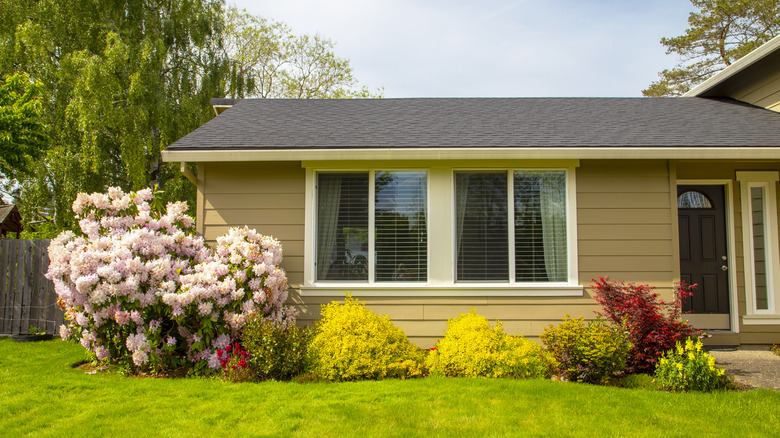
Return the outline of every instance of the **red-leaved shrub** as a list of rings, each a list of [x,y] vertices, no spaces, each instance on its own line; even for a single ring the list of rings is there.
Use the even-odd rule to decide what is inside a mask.
[[[674,287],[674,301],[668,302],[659,299],[659,294],[654,292],[654,287],[619,281],[610,281],[608,277],[600,277],[592,287],[597,302],[602,306],[603,312],[595,312],[600,316],[604,316],[613,323],[623,325],[629,334],[629,339],[633,345],[628,361],[626,371],[630,373],[652,373],[658,360],[664,352],[674,347],[676,341],[683,341],[689,337],[699,335],[698,331],[680,318],[683,300],[692,295],[691,290],[698,286],[682,282]]]

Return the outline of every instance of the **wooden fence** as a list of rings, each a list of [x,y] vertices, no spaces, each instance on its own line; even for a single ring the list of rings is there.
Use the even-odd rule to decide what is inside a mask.
[[[0,334],[26,334],[33,327],[51,334],[58,335],[58,327],[63,321],[63,313],[56,304],[57,298],[52,282],[44,277],[49,265],[48,250],[49,240],[32,240],[0,239]]]

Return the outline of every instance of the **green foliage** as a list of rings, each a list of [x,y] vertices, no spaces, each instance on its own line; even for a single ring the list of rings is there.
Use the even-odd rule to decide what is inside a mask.
[[[225,60],[217,56],[214,48],[220,41],[223,27],[222,2],[218,0],[183,0],[172,2],[74,0],[43,1],[21,0],[4,3],[0,11],[0,75],[24,70],[41,83],[45,123],[50,125],[47,142],[53,146],[32,169],[32,176],[18,176],[12,194],[26,222],[38,219],[35,215],[52,216],[58,228],[73,228],[76,222],[69,208],[78,192],[101,192],[111,185],[130,191],[157,184],[165,191],[168,201],[181,200],[194,201],[194,189],[180,174],[178,164],[162,163],[159,153],[164,147],[213,117],[208,98],[219,97],[220,77],[224,75]]]
[[[691,13],[688,20],[689,27],[684,35],[668,38],[662,38],[661,44],[665,46],[667,54],[678,54],[681,60],[676,67],[659,72],[660,80],[654,82],[642,92],[646,96],[674,96],[683,94],[695,86],[780,33],[780,0],[690,0],[697,10]]]
[[[504,334],[502,325],[498,321],[492,329],[490,323],[484,316],[477,315],[473,309],[468,313],[464,313],[448,321],[446,336],[438,341],[426,360],[431,372],[439,372],[449,376],[485,377],[538,378],[549,377],[554,361],[550,355],[542,350],[541,346],[520,336]]]
[[[733,385],[723,370],[715,364],[715,358],[705,351],[700,340],[693,341],[690,337],[683,346],[679,341],[674,348],[668,351],[660,359],[655,371],[655,376],[662,388],[674,391],[708,391],[731,388]]]
[[[29,174],[34,161],[40,158],[48,146],[46,142],[46,125],[43,119],[43,108],[41,98],[42,85],[24,73],[15,73],[0,81],[0,174],[12,177],[16,174]]]
[[[241,337],[243,346],[250,355],[248,362],[250,371],[261,380],[273,379],[278,380],[289,380],[303,373],[306,368],[306,350],[309,334],[308,330],[300,328],[293,322],[286,325],[256,315],[247,322],[242,331]]]
[[[381,97],[381,93],[373,93],[365,87],[359,87],[348,60],[335,56],[333,42],[318,35],[293,36],[290,28],[283,23],[255,16],[231,6],[226,12],[226,29],[224,41],[224,49],[231,61],[231,66],[227,94],[236,97],[285,98],[354,98]]]
[[[344,304],[333,302],[322,306],[322,319],[317,323],[313,337],[309,345],[309,357],[311,361],[311,371],[319,377],[330,380],[352,380],[414,377],[423,375],[423,355],[408,339],[402,329],[394,326],[387,315],[381,316],[366,308],[365,303],[361,303],[347,295]]]
[[[293,36],[286,26],[234,11],[226,14],[223,0],[185,0],[154,2],[135,0],[109,2],[96,0],[4,0],[0,9],[0,78],[24,71],[35,79],[36,94],[41,95],[29,108],[42,107],[41,126],[49,126],[42,144],[51,146],[46,152],[37,141],[39,129],[31,123],[28,139],[14,143],[15,150],[25,145],[30,151],[6,153],[6,145],[0,143],[0,162],[16,159],[27,172],[12,174],[2,188],[19,208],[25,225],[50,216],[58,230],[76,228],[76,220],[70,208],[78,193],[104,192],[108,187],[119,187],[127,192],[157,185],[164,194],[162,202],[183,201],[195,206],[195,188],[180,174],[179,163],[163,163],[160,152],[166,147],[215,116],[209,98],[228,97],[365,97],[370,93],[358,87],[347,60],[335,56],[333,43],[317,36]],[[196,164],[189,163],[191,171],[196,172]]]
[[[583,318],[572,319],[567,315],[561,324],[547,327],[541,337],[547,349],[559,363],[558,373],[561,377],[571,381],[594,383],[605,383],[625,369],[632,346],[628,339],[628,334],[619,325],[611,325],[601,318],[585,323]]]

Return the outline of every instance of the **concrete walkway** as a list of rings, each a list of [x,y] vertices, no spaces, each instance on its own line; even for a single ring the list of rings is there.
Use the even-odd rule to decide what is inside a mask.
[[[760,350],[742,349],[716,350],[711,351],[718,365],[722,367],[729,375],[733,376],[738,386],[747,386],[751,388],[763,388],[780,390],[780,356],[776,355],[767,349]]]

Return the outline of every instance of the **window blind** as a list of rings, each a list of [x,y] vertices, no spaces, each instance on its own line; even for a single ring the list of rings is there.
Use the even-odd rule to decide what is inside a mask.
[[[568,276],[567,263],[567,247],[565,171],[515,171],[513,176],[514,182],[514,227],[515,249],[515,280],[521,282],[566,281]]]
[[[377,171],[375,175],[375,252],[376,256],[375,267],[375,280],[381,282],[426,281],[427,277],[427,171]]]
[[[318,280],[368,280],[368,234],[369,218],[368,212],[369,190],[367,173],[320,173],[317,179],[317,250],[316,271]]]
[[[456,236],[457,254],[456,279],[460,281],[509,281],[508,249],[507,186],[507,172],[489,173],[455,172],[456,196]]]

